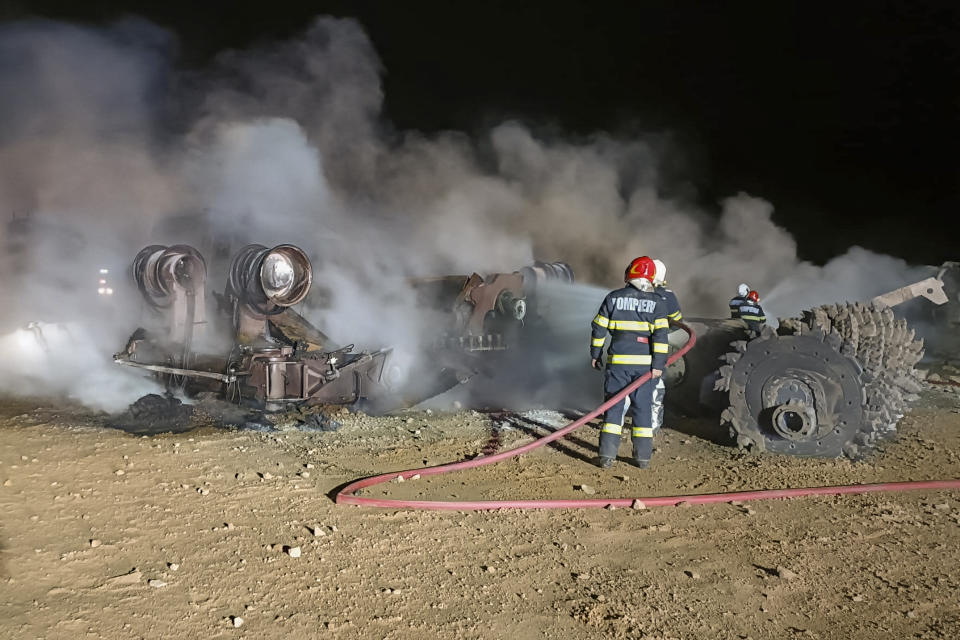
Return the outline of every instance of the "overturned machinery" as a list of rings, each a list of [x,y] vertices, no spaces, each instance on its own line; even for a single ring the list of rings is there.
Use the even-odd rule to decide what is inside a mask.
[[[156,312],[154,327],[138,329],[115,359],[117,363],[152,371],[170,387],[179,388],[190,394],[213,392],[232,402],[251,404],[267,411],[277,411],[301,404],[350,404],[385,393],[384,368],[388,351],[353,353],[352,345],[334,350],[324,350],[328,338],[289,308],[305,299],[312,281],[312,265],[304,252],[291,244],[268,248],[257,244],[244,247],[233,260],[224,294],[217,297],[219,313],[208,321],[204,311],[205,268],[202,256],[189,246],[147,246],[134,260],[134,276],[146,304]],[[225,342],[216,339],[224,335],[233,336]]]
[[[931,278],[865,302],[845,303],[818,307],[795,318],[781,319],[778,329],[766,327],[759,333],[750,332],[742,321],[697,319],[688,322],[698,335],[697,347],[667,372],[672,389],[667,398],[676,410],[688,413],[694,407],[719,412],[737,446],[744,450],[802,456],[861,458],[871,452],[879,441],[896,436],[896,425],[923,386],[915,367],[924,355],[924,345],[904,319],[895,317],[892,306],[922,295],[938,305],[948,302],[941,279]]]
[[[353,344],[336,348],[329,338],[291,308],[306,299],[312,282],[312,266],[304,251],[292,245],[247,245],[232,258],[223,294],[213,293],[216,310],[206,310],[206,263],[197,250],[185,245],[144,247],[133,262],[133,275],[150,314],[152,326],[137,329],[114,361],[152,372],[168,387],[193,395],[207,392],[225,400],[273,413],[305,406],[350,405],[375,414],[412,405],[466,382],[485,369],[490,358],[515,346],[535,304],[535,287],[545,280],[572,281],[573,273],[564,263],[537,263],[518,272],[420,279],[408,282],[422,307],[439,317],[439,325],[414,368],[401,376],[391,362],[391,349],[355,352]]]

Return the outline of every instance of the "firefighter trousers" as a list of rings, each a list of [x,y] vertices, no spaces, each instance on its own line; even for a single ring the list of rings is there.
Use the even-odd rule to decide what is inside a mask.
[[[603,458],[615,459],[618,451],[625,418],[629,415],[634,423],[631,432],[634,459],[639,462],[649,462],[652,454],[653,422],[652,408],[653,394],[656,384],[656,380],[649,380],[625,398],[606,411],[601,431],[599,445],[599,455]],[[618,365],[607,366],[605,371],[604,384],[605,397],[609,399],[642,375],[650,371],[650,367],[633,367]]]

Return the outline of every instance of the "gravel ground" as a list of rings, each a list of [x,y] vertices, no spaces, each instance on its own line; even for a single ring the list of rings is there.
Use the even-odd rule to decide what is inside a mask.
[[[250,432],[202,427],[186,433],[141,437],[104,427],[107,419],[77,407],[4,399],[0,411],[0,638],[565,638],[958,638],[960,630],[960,492],[921,492],[650,509],[460,513],[407,512],[335,506],[330,497],[337,487],[359,476],[455,460],[482,451],[502,418],[469,411],[450,413],[408,412],[395,417],[335,416],[344,423],[338,432]],[[653,466],[645,472],[621,463],[606,473],[590,465],[598,433],[588,426],[560,443],[488,468],[372,488],[364,495],[430,498],[585,497],[584,484],[594,497],[630,497],[746,489],[960,477],[960,396],[954,388],[931,387],[917,408],[900,422],[901,437],[864,463],[747,456],[714,442],[712,424],[675,420],[658,436]],[[524,420],[499,433],[502,448],[527,442],[538,427]],[[556,424],[556,413],[535,412],[528,419]]]

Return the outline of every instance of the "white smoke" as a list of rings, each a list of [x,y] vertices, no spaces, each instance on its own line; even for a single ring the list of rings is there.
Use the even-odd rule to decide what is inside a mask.
[[[930,269],[926,267],[910,266],[903,260],[889,256],[877,254],[860,247],[852,247],[847,253],[832,260],[821,268],[804,262],[796,266],[792,273],[772,287],[763,303],[767,313],[780,317],[795,316],[805,309],[820,305],[852,300],[864,301],[904,285],[922,280],[930,275]]]
[[[743,193],[723,201],[719,215],[664,193],[663,138],[618,138],[602,133],[578,139],[538,135],[519,122],[505,122],[475,139],[453,131],[434,135],[395,131],[382,116],[382,66],[372,43],[357,21],[319,17],[299,38],[221,54],[208,68],[187,73],[175,68],[175,37],[159,28],[136,20],[102,29],[35,21],[0,25],[0,215],[28,218],[26,225],[53,231],[28,234],[30,247],[17,249],[18,236],[5,226],[1,324],[7,331],[36,319],[84,326],[77,348],[58,351],[46,383],[25,389],[16,376],[0,376],[0,387],[21,394],[48,387],[105,408],[140,393],[119,368],[93,390],[83,375],[84,367],[102,366],[142,318],[137,292],[127,289],[105,309],[92,286],[97,268],[108,264],[115,277],[144,244],[185,242],[205,250],[217,239],[229,238],[234,250],[246,242],[298,244],[312,257],[317,286],[329,293],[328,308],[310,317],[337,341],[367,348],[398,346],[408,354],[416,351],[427,323],[405,282],[409,276],[515,270],[536,258],[571,262],[580,280],[617,287],[625,264],[638,255],[649,254],[667,261],[668,279],[688,314],[721,315],[738,282],[748,281],[774,309],[790,313],[818,303],[867,297],[907,282],[914,274],[903,262],[857,249],[821,269],[799,261],[792,236],[772,221],[773,205]],[[15,354],[1,345],[4,363],[15,362]],[[214,269],[207,289],[223,287]],[[595,309],[586,308],[580,321],[586,326]]]

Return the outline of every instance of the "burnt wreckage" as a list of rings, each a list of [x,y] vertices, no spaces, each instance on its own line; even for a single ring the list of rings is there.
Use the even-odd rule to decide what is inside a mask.
[[[569,349],[569,343],[552,340],[538,313],[537,285],[547,281],[573,282],[573,271],[564,263],[539,263],[512,273],[422,278],[409,282],[420,306],[435,313],[443,325],[416,369],[399,379],[392,370],[390,349],[354,352],[353,345],[339,347],[290,307],[304,301],[313,279],[307,254],[293,245],[244,247],[233,259],[223,295],[214,294],[217,310],[210,315],[205,306],[206,265],[201,255],[189,246],[147,246],[134,260],[134,277],[144,299],[160,321],[150,330],[138,329],[115,361],[151,371],[168,385],[190,393],[213,392],[223,399],[273,413],[304,406],[351,405],[375,414],[410,406],[474,378],[502,378],[511,376],[510,356],[525,360],[528,350]],[[941,306],[934,316],[957,312],[955,269],[946,264],[938,275],[871,300],[818,307],[755,333],[741,320],[700,318],[686,321],[697,335],[697,347],[667,369],[667,406],[679,414],[717,414],[740,449],[803,456],[862,458],[880,441],[896,436],[896,424],[923,385],[914,367],[924,355],[924,344],[891,307],[921,296]],[[686,342],[686,333],[678,328],[669,334],[673,351]],[[522,373],[511,384],[532,385],[535,377]],[[228,342],[216,347],[216,335],[230,335]]]
[[[328,337],[291,308],[306,299],[312,282],[312,265],[304,252],[294,245],[244,247],[231,262],[224,294],[213,294],[217,313],[209,314],[206,308],[206,262],[197,250],[187,245],[164,246],[154,245],[144,248],[133,261],[133,276],[146,304],[153,312],[153,327],[136,329],[123,351],[115,355],[116,363],[151,371],[169,387],[191,394],[216,393],[219,398],[269,412],[279,412],[305,406],[351,405],[376,414],[415,404],[465,382],[484,369],[484,359],[516,345],[533,302],[537,284],[547,280],[573,281],[573,271],[564,263],[538,263],[514,273],[417,279],[410,282],[420,304],[446,318],[446,325],[416,368],[401,376],[391,365],[391,349],[355,352],[353,344],[335,348]]]

